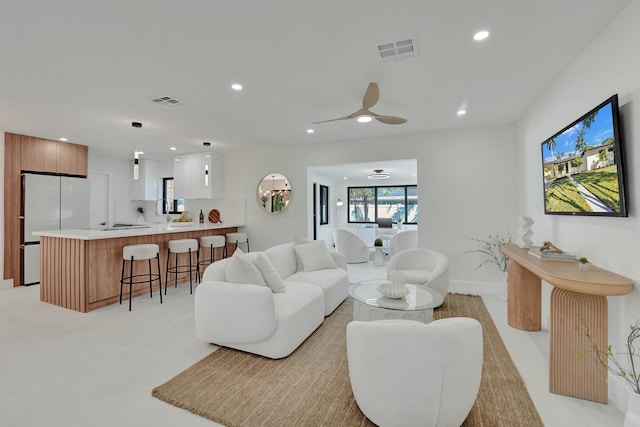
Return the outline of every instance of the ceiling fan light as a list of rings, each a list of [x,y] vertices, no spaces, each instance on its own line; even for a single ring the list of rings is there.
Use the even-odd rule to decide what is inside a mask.
[[[361,115],[357,117],[357,121],[360,123],[367,123],[373,120],[373,117],[365,114],[366,115]]]
[[[484,40],[488,38],[490,34],[489,31],[483,30],[481,30],[474,34],[473,39],[476,41],[480,41]]]
[[[368,178],[371,179],[387,179],[391,176],[386,171],[385,173],[383,169],[376,169],[372,171],[374,172],[368,174]]]

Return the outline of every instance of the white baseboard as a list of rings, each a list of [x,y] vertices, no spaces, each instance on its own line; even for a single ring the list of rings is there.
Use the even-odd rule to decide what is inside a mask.
[[[14,287],[13,284],[13,279],[6,279],[1,281],[0,282],[0,290],[10,289]]]
[[[475,282],[456,280],[450,280],[449,292],[454,293],[472,295],[496,295],[501,299],[506,301],[507,292],[505,283],[487,282]]]

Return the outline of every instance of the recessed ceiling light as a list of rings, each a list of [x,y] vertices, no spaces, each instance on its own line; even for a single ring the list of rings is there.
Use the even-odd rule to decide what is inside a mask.
[[[476,41],[481,41],[487,39],[490,33],[488,32],[490,31],[483,30],[474,34],[473,39]]]
[[[63,137],[59,138],[59,140],[63,142],[67,142],[68,140],[67,138]]]
[[[231,85],[231,88],[236,91],[239,91],[243,89],[243,87],[242,85],[238,83],[235,83]]]
[[[176,162],[180,161],[180,159],[176,158],[174,158],[175,163]]]
[[[348,177],[346,176],[342,179],[347,180],[348,180]]]
[[[460,116],[461,116],[465,115],[467,111],[465,109],[461,109],[457,111],[457,115]]]
[[[360,123],[367,123],[373,120],[373,118],[369,115],[361,115],[357,117],[357,121]]]
[[[309,134],[310,134],[314,133],[314,129],[308,129],[305,131]]]
[[[174,151],[178,148],[175,147],[170,147],[170,150]]]

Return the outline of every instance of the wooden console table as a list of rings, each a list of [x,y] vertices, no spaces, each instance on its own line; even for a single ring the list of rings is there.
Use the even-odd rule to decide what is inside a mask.
[[[541,329],[541,278],[554,287],[551,294],[550,306],[549,390],[553,393],[604,403],[608,402],[608,387],[597,364],[590,357],[580,357],[577,352],[588,350],[589,346],[581,319],[589,326],[592,339],[599,347],[604,348],[608,345],[608,308],[606,296],[618,296],[630,293],[633,287],[631,279],[591,265],[588,271],[579,270],[576,262],[544,261],[528,254],[528,249],[522,249],[512,243],[501,246],[502,253],[509,257],[508,276],[508,324],[512,327],[528,331],[537,331]]]

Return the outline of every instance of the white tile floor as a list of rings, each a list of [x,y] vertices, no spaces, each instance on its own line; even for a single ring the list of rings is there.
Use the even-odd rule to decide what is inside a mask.
[[[127,312],[127,304],[108,306],[85,315],[39,302],[39,286],[0,290],[0,426],[171,426],[212,426],[216,424],[157,400],[151,396],[151,389],[169,379],[214,350],[214,346],[198,341],[195,335],[192,311],[193,298],[186,285],[171,290],[161,306],[157,294],[151,299],[143,296],[133,300],[133,312]],[[623,415],[611,405],[603,405],[552,394],[547,391],[547,335],[543,333],[527,333],[506,327],[506,303],[490,295],[485,302],[522,376],[546,426],[579,426],[583,427],[622,426]],[[355,281],[385,276],[384,268],[369,265],[349,265],[350,280]]]

